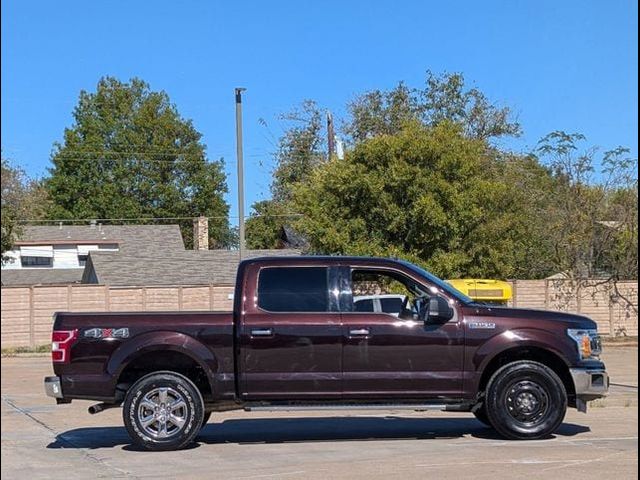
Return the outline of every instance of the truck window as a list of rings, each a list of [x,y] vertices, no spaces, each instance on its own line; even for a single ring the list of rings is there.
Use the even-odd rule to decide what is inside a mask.
[[[271,267],[260,270],[258,285],[258,306],[265,310],[273,312],[328,312],[328,291],[327,268],[321,267]]]
[[[374,312],[374,308],[373,301],[372,299],[354,299],[354,311],[359,312]]]
[[[412,280],[400,272],[387,270],[365,269],[359,269],[351,271],[351,280],[353,296],[353,312],[372,312],[395,316],[404,319],[412,319],[417,315],[416,300],[425,298],[425,292]],[[365,299],[361,297],[366,297],[371,302],[373,308],[364,310],[364,305],[358,305]],[[375,300],[380,302],[380,307],[376,308]]]
[[[387,298],[380,298],[382,312],[387,313],[394,314],[398,314],[401,312],[403,303],[403,298],[399,297]]]

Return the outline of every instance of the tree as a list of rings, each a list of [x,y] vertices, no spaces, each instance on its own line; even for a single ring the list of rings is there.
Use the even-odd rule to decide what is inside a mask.
[[[448,121],[461,125],[464,133],[467,137],[487,140],[504,136],[518,136],[521,132],[521,128],[517,121],[512,120],[512,113],[508,107],[500,107],[490,101],[478,88],[466,88],[464,76],[460,73],[437,75],[427,71],[425,86],[421,88],[409,88],[402,82],[389,91],[373,90],[357,97],[349,106],[350,119],[346,122],[345,131],[355,143],[380,135],[392,135],[400,132],[407,122],[419,121],[426,126],[434,126],[444,121]]]
[[[518,136],[521,132],[521,128],[518,122],[511,119],[512,113],[508,107],[500,107],[490,102],[483,92],[476,88],[466,89],[464,77],[461,73],[445,74],[439,76],[427,71],[426,88],[419,93],[422,100],[421,108],[423,119],[427,124],[433,125],[445,120],[451,121],[462,125],[465,133],[469,137],[487,140],[507,136]]]
[[[252,213],[246,223],[246,240],[247,248],[254,249],[274,249],[278,247],[279,234],[282,227],[288,219],[282,216],[285,212],[282,208],[286,208],[279,202],[270,199],[255,202],[252,206]]]
[[[326,159],[326,155],[324,145],[325,141],[323,129],[322,114],[316,103],[310,100],[305,100],[300,107],[287,114],[280,116],[282,120],[288,121],[291,125],[284,133],[279,143],[279,147],[276,157],[276,169],[273,174],[272,193],[274,200],[281,202],[285,202],[290,199],[292,186],[307,179],[312,170]]]
[[[343,127],[350,139],[352,148],[376,138],[399,135],[409,126],[432,129],[445,124],[450,128],[456,128],[460,135],[471,140],[479,140],[483,147],[493,152],[486,152],[497,157],[506,154],[495,149],[488,143],[491,139],[507,135],[518,135],[521,127],[511,119],[511,111],[507,108],[500,108],[490,102],[482,92],[475,88],[466,88],[462,74],[448,74],[437,76],[428,71],[425,88],[411,88],[401,82],[394,89],[387,91],[375,90],[359,96],[349,104],[349,119]],[[272,187],[273,198],[253,205],[254,215],[247,223],[248,244],[256,248],[273,248],[284,225],[292,225],[297,217],[284,215],[291,213],[299,213],[299,205],[293,200],[292,193],[297,185],[307,185],[314,171],[325,167],[327,155],[324,150],[325,137],[322,127],[322,116],[315,102],[307,101],[301,107],[283,118],[295,122],[285,132],[280,142]],[[540,270],[545,269],[539,262],[531,262]],[[533,245],[526,250],[532,258]],[[547,172],[536,171],[539,175],[548,176]],[[531,242],[537,241],[537,237],[530,237]]]
[[[21,232],[21,221],[30,220],[36,220],[44,218],[48,204],[47,194],[40,181],[29,178],[21,168],[10,164],[6,159],[2,157],[1,164],[1,183],[2,187],[1,202],[2,243],[1,250],[3,263],[7,261],[5,253],[12,249],[15,239]]]
[[[431,128],[417,122],[409,123],[396,135],[381,135],[359,142],[342,162],[328,162],[316,168],[307,181],[295,185],[294,204],[303,215],[294,226],[307,236],[314,251],[325,253],[398,256],[411,259],[446,277],[470,276],[512,277],[528,266],[521,264],[532,232],[526,199],[518,187],[503,180],[509,163],[490,148],[484,139],[468,137],[460,124],[443,120]],[[537,174],[548,175],[547,171],[541,170]]]
[[[379,135],[392,135],[398,133],[408,121],[420,121],[422,108],[418,91],[408,87],[401,81],[396,87],[389,91],[373,90],[358,96],[348,105],[350,118],[344,126],[345,133],[349,136],[353,143],[357,143]]]
[[[289,126],[279,141],[278,150],[275,156],[276,164],[271,187],[272,199],[259,201],[252,205],[252,213],[246,224],[247,246],[255,249],[275,248],[279,247],[279,237],[283,227],[295,220],[295,207],[292,201],[293,188],[296,184],[306,181],[312,171],[326,160],[325,145],[326,141],[323,127],[322,114],[315,102],[307,100],[299,107],[279,118],[288,122]]]
[[[228,206],[222,196],[228,191],[222,161],[208,161],[200,134],[189,120],[183,119],[164,91],[151,91],[147,82],[134,78],[128,84],[111,77],[105,77],[100,80],[94,93],[82,91],[73,113],[75,123],[65,130],[63,142],[55,145],[52,160],[51,176],[45,183],[53,204],[47,215],[53,219],[124,219],[157,218],[206,216],[210,218],[210,244],[219,246],[229,241],[228,222]],[[191,220],[180,221],[187,245],[192,241]]]
[[[638,269],[638,192],[637,159],[631,158],[628,149],[621,147],[598,154],[598,149],[592,147],[580,152],[580,144],[586,140],[582,134],[554,131],[541,139],[535,153],[550,167],[556,181],[545,217],[553,253],[550,257],[556,270],[576,279],[599,277],[612,281],[624,279],[637,279]]]

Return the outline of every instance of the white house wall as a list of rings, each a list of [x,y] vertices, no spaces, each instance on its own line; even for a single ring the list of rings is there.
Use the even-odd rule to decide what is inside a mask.
[[[90,245],[86,244],[78,245],[60,245],[22,246],[6,252],[7,261],[2,265],[2,269],[22,269],[21,256],[53,257],[53,267],[24,267],[29,269],[40,268],[56,269],[85,268],[79,264],[79,255],[87,255],[91,251],[119,251],[118,243],[110,244]]]
[[[81,268],[79,264],[78,257],[78,248],[74,245],[61,245],[57,246],[54,246],[53,268]]]
[[[22,268],[20,258],[20,250],[18,249],[8,251],[4,253],[7,258],[6,262],[3,262],[2,269],[18,269]]]

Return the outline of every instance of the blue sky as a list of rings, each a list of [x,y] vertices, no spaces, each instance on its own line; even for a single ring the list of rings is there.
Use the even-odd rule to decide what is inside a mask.
[[[64,128],[72,123],[71,113],[81,89],[93,90],[100,76],[112,75],[124,80],[137,76],[149,82],[152,88],[166,90],[183,116],[191,119],[203,134],[210,158],[226,158],[232,215],[236,215],[235,136],[233,90],[236,85],[246,87],[244,108],[247,209],[254,200],[268,197],[274,145],[283,128],[277,116],[309,97],[339,116],[352,96],[373,88],[389,89],[402,79],[411,86],[422,86],[426,70],[464,73],[467,81],[484,91],[491,99],[513,108],[524,128],[524,136],[508,143],[515,150],[528,150],[546,133],[558,129],[586,134],[589,144],[609,148],[625,144],[637,158],[638,146],[638,16],[636,0],[584,1],[398,1],[244,1],[139,1],[2,1],[2,154],[34,175],[45,175],[53,142],[61,139]]]

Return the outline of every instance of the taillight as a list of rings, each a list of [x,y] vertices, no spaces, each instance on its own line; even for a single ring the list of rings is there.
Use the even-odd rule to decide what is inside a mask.
[[[70,360],[70,350],[74,340],[77,338],[78,330],[54,330],[52,333],[52,362],[57,363],[68,363]]]

